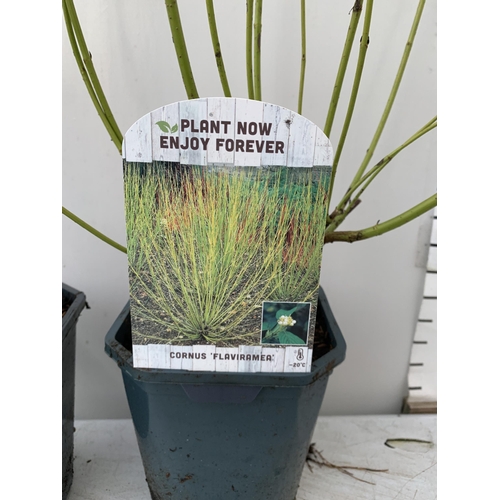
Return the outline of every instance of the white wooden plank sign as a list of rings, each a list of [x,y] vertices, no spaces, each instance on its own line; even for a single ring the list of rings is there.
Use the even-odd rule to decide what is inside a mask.
[[[311,366],[328,191],[333,153],[330,141],[316,125],[297,113],[276,105],[253,100],[230,98],[205,98],[174,103],[155,110],[136,121],[125,134],[123,161],[134,367],[196,371],[259,372],[308,372]]]

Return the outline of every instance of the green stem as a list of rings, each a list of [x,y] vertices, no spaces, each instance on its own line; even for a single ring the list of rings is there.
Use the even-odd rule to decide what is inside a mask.
[[[254,38],[254,80],[255,100],[261,100],[261,44],[262,22],[262,18],[263,0],[256,0],[255,7],[255,15]]]
[[[194,99],[199,97],[192,71],[188,53],[183,33],[181,21],[177,3],[177,0],[165,0],[172,37],[178,61],[178,62],[188,99]]]
[[[358,181],[350,187],[344,196],[337,205],[334,211],[330,216],[335,227],[338,227],[352,210],[363,192],[373,180],[393,158],[399,154],[403,150],[418,139],[437,126],[437,117],[435,117],[426,124],[401,145],[381,160],[367,173]],[[353,193],[364,184],[365,184],[357,195],[351,200]],[[350,201],[348,209],[345,211],[345,205]]]
[[[302,49],[301,66],[299,87],[298,106],[298,113],[302,114],[303,97],[304,89],[305,78],[306,60],[306,11],[305,0],[301,0],[301,39]]]
[[[225,97],[231,97],[231,94],[228,82],[224,64],[220,46],[214,8],[213,0],[206,0],[207,13],[214,52],[217,66],[221,83]]]
[[[247,79],[248,95],[249,99],[254,99],[253,72],[252,49],[253,18],[253,12],[254,0],[247,0],[246,25],[246,67]]]
[[[81,55],[91,81],[104,113],[107,117],[117,136],[121,137],[120,131],[112,113],[102,88],[94,67],[91,54],[87,47],[85,39],[79,21],[73,0],[66,0],[66,5],[68,12],[80,50]]]
[[[326,231],[324,241],[326,243],[337,241],[347,242],[351,243],[381,235],[402,226],[435,207],[437,204],[437,193],[430,197],[409,210],[389,220],[358,231],[338,231],[330,230],[330,226]]]
[[[362,190],[366,189],[367,185],[379,174],[388,163],[404,149],[421,137],[432,130],[437,127],[437,117],[435,117],[424,126],[404,143],[382,159],[364,175],[360,181],[355,185],[354,189],[351,189],[347,192],[350,193],[347,199],[353,194],[353,191],[365,183],[365,185]],[[360,192],[352,201],[360,197],[359,196]],[[344,199],[343,204],[348,200]]]
[[[74,5],[72,0],[63,0],[62,7],[69,40],[71,45],[74,56],[88,92],[97,112],[117,149],[121,153],[123,137],[120,131],[108,104],[96,73],[94,69],[90,53],[87,48]]]
[[[403,54],[398,71],[395,78],[387,103],[371,143],[361,164],[355,176],[351,185],[355,183],[360,179],[372,157],[386,123],[399,88],[406,66],[414,41],[425,3],[425,0],[420,0],[417,9],[406,45]]]
[[[124,253],[127,253],[127,249],[123,246],[106,236],[91,226],[71,212],[64,207],[62,207],[62,213],[70,219],[85,229],[98,238]]]
[[[330,136],[335,114],[339,99],[345,74],[357,27],[360,17],[362,9],[363,0],[355,0],[344,46],[333,90],[329,108],[324,128],[324,132],[327,137]]]
[[[366,189],[387,164],[391,161],[393,157],[389,156],[384,158],[377,166],[372,169],[369,174],[364,185],[356,195],[350,202],[346,210],[337,217],[333,218],[332,223],[333,227],[338,227],[354,209],[358,206],[361,201],[360,198],[363,193]],[[430,127],[423,132],[425,133],[431,130],[437,126],[437,124],[431,127]]]
[[[358,59],[349,102],[342,130],[338,143],[333,163],[332,172],[330,179],[329,192],[329,205],[331,202],[334,183],[339,162],[350,125],[357,98],[362,74],[363,72],[365,60],[369,43],[369,33],[373,7],[373,0],[367,0],[362,36],[360,42]]]

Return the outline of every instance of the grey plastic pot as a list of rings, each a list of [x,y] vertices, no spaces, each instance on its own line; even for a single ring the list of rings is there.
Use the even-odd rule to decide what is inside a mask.
[[[329,306],[324,292],[320,289],[317,319],[327,330],[332,349],[313,363],[311,373],[219,373],[176,370],[134,369],[132,363],[129,305],[124,308],[106,336],[105,349],[121,368],[126,392],[152,500],[217,500],[234,499],[257,500],[293,500],[298,488],[301,475],[329,376],[334,368],[344,360],[346,348],[345,342]]]
[[[85,306],[86,302],[84,293],[62,283],[62,293],[63,303],[66,301],[71,303],[68,309],[62,319],[62,476],[62,496],[63,500],[67,498],[72,483],[73,475],[73,456],[74,412],[75,384],[75,362],[76,330],[77,322],[81,312]]]

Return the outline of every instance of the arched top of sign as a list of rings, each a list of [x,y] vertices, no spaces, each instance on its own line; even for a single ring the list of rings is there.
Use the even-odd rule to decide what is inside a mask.
[[[182,101],[161,107],[147,114],[135,122],[125,134],[122,151],[124,159],[129,162],[141,162],[164,161],[195,165],[272,166],[304,167],[332,166],[333,152],[329,139],[316,125],[304,117],[290,110],[277,105],[247,99],[218,97]]]

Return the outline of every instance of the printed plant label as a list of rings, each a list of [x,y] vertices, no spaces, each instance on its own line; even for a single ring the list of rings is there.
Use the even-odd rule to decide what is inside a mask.
[[[333,157],[331,142],[319,128],[301,115],[279,106],[258,101],[232,98],[205,98],[174,103],[155,110],[138,120],[126,133],[123,144],[123,160],[133,353],[134,366],[141,368],[238,372],[310,372],[313,346],[329,182]]]

